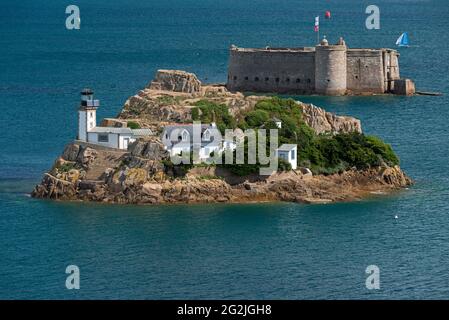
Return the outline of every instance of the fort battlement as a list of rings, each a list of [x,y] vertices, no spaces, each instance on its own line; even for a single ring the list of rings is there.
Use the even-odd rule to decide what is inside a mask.
[[[319,45],[312,47],[284,48],[241,48],[231,45],[229,62],[227,88],[232,91],[307,94],[339,95],[350,94],[382,94],[386,93],[409,94],[414,93],[413,82],[401,79],[399,69],[399,53],[393,49],[383,48],[379,49],[357,48],[348,48],[341,37],[336,44],[332,45],[324,38]],[[400,84],[395,91],[395,83]]]

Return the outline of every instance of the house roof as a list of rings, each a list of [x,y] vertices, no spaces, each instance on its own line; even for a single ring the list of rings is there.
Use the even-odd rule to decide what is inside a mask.
[[[189,140],[193,142],[193,124],[189,124],[185,125],[172,125],[166,126],[164,127],[163,136],[168,134],[169,139],[172,143],[176,143],[179,141],[178,137],[186,130],[189,134]],[[203,136],[204,132],[208,129],[212,131],[210,132],[217,131],[213,134],[217,135],[218,134],[221,138],[221,134],[217,127],[210,124],[202,124],[201,127],[201,138],[202,142],[206,142],[209,143],[213,141],[214,139],[213,135],[211,135],[211,139],[210,141],[206,140],[203,139]]]
[[[298,147],[297,146],[296,144],[284,144],[282,145],[276,150],[281,151],[290,151]]]
[[[137,136],[146,136],[151,135],[153,134],[151,130],[152,129],[144,129],[146,128],[140,129],[133,129],[126,127],[94,127],[94,128],[89,131],[89,132],[94,133],[104,133],[121,134],[125,134]]]
[[[133,134],[132,129],[125,127],[95,127],[88,131],[90,134],[91,132],[96,133],[105,133],[124,134]]]
[[[151,129],[147,128],[143,128],[139,129],[131,129],[134,136],[146,136],[153,135],[153,133]]]

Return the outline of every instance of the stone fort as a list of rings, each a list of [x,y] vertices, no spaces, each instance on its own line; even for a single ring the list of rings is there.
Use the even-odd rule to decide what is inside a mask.
[[[286,48],[241,48],[231,45],[228,72],[227,88],[232,91],[255,92],[270,92],[277,93],[337,95],[356,94],[379,94],[392,93],[409,95],[415,92],[414,83],[408,79],[401,79],[399,69],[399,53],[392,49],[362,49],[348,48],[342,38],[334,45],[329,44],[325,38],[316,47]]]

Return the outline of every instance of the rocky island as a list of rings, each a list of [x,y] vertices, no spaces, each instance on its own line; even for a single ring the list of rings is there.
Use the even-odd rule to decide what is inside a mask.
[[[352,117],[335,115],[316,106],[288,99],[266,96],[245,95],[239,92],[232,92],[222,85],[206,85],[201,83],[194,74],[171,70],[159,70],[155,78],[149,85],[127,100],[117,118],[103,120],[101,128],[92,127],[91,133],[96,135],[98,144],[79,137],[66,146],[62,154],[31,193],[33,197],[60,200],[76,200],[134,204],[227,202],[231,203],[277,201],[313,203],[323,203],[358,200],[374,194],[388,193],[409,186],[413,181],[399,168],[399,161],[390,146],[375,137],[363,135],[360,121]],[[281,143],[298,145],[297,154],[298,168],[293,168],[286,162],[277,171],[267,177],[259,175],[256,169],[261,165],[224,165],[218,164],[176,165],[171,162],[169,151],[163,142],[161,136],[167,126],[191,124],[195,119],[205,123],[216,123],[218,129],[279,128]],[[101,135],[105,132],[118,135],[117,147],[101,145]],[[119,137],[125,133],[131,135],[132,139],[122,143]],[[84,110],[95,107],[95,103],[88,102]],[[143,127],[152,132],[140,136]]]

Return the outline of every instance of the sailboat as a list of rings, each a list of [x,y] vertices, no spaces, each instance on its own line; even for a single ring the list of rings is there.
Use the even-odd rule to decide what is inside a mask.
[[[408,47],[409,45],[409,39],[408,34],[407,32],[403,32],[400,37],[397,39],[396,44],[397,46],[402,47]]]

